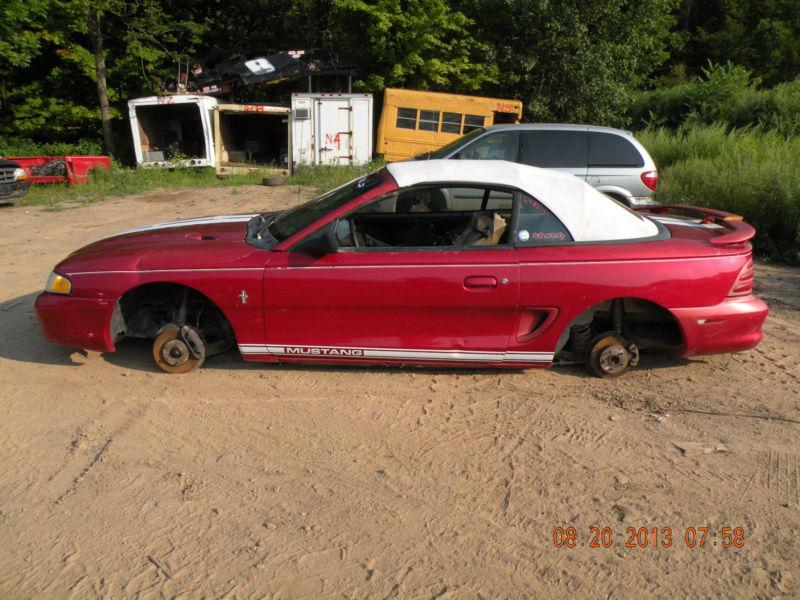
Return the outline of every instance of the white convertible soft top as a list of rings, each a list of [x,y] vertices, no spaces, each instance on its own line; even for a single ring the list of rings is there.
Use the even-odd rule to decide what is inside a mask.
[[[657,235],[659,230],[656,224],[621,205],[590,186],[584,181],[570,174],[505,161],[452,159],[448,160],[423,160],[392,163],[386,167],[400,188],[420,184],[468,183],[509,186],[526,192],[553,212],[569,231],[576,242],[606,241],[645,238]]]

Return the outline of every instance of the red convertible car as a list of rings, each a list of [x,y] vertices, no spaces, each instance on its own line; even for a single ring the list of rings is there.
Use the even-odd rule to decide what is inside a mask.
[[[246,360],[442,366],[536,367],[558,362],[585,362],[598,376],[616,376],[638,363],[640,349],[663,348],[684,356],[747,350],[758,344],[768,307],[753,295],[752,227],[735,215],[696,207],[649,207],[647,212],[633,212],[570,175],[502,161],[444,161],[394,163],[286,212],[191,219],[140,228],[85,246],[57,265],[35,305],[44,336],[60,344],[111,353],[123,337],[154,339],[153,356],[159,367],[170,374],[192,371],[208,356],[236,346]]]

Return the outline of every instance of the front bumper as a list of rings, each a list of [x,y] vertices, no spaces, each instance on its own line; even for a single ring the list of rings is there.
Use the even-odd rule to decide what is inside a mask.
[[[25,195],[29,188],[29,183],[26,181],[17,181],[15,182],[0,184],[0,204],[12,204]]]
[[[43,292],[37,298],[35,304],[36,315],[44,337],[50,341],[70,347],[101,351],[115,351],[115,346],[110,334],[110,325],[116,302],[108,300],[85,298]]]
[[[681,326],[684,336],[684,356],[692,356],[717,353],[737,352],[752,349],[762,340],[761,328],[768,313],[767,303],[752,295],[737,298],[730,298],[715,306],[672,309]]]

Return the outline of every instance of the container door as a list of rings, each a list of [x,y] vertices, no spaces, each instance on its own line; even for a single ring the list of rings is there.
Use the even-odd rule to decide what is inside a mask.
[[[312,99],[305,97],[292,97],[292,112],[290,116],[291,124],[291,143],[293,159],[294,164],[311,165],[315,164],[316,155],[314,148],[312,130]]]
[[[372,134],[373,130],[372,115],[372,97],[361,97],[351,99],[351,119],[352,131],[351,142],[352,164],[357,165],[362,165],[368,163],[372,157]]]
[[[324,165],[348,165],[352,163],[351,146],[351,111],[348,99],[336,98],[320,98],[317,103],[317,121],[316,125],[317,151],[317,163]]]

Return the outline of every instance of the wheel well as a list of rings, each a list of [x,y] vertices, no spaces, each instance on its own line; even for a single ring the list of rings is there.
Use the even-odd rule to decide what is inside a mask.
[[[584,347],[593,337],[606,331],[611,331],[615,329],[613,309],[618,300],[621,307],[621,324],[622,334],[640,348],[655,348],[678,349],[682,347],[684,342],[681,327],[674,315],[667,309],[651,301],[632,297],[626,297],[607,300],[590,307],[575,318],[562,333],[557,345],[556,354],[562,351],[573,353],[582,359]]]
[[[627,197],[620,193],[610,192],[602,192],[607,196],[621,203],[625,206],[630,206],[630,201]]]
[[[180,284],[165,282],[145,284],[128,290],[118,300],[111,325],[111,335],[115,342],[124,337],[145,338],[154,339],[165,324],[173,323],[189,325],[200,331],[208,344],[231,344],[234,340],[234,332],[223,312],[205,295],[191,287]]]

